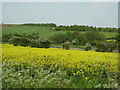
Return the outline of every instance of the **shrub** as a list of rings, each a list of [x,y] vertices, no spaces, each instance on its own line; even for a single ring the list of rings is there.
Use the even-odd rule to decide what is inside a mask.
[[[91,44],[90,43],[86,43],[84,47],[86,51],[87,51],[91,49]]]
[[[117,44],[113,42],[108,42],[107,44],[108,46],[107,47],[108,51],[107,49],[108,52],[112,52],[113,50],[117,48]]]
[[[107,43],[105,42],[99,42],[96,47],[96,51],[100,52],[104,52],[107,51]]]
[[[73,32],[73,39],[75,39],[71,42],[78,42],[75,44],[85,45],[86,42],[85,37],[83,34],[78,31],[74,31],[76,32]]]
[[[36,44],[37,46],[35,47],[42,48],[49,48],[51,43],[53,43],[51,41],[47,39],[40,38],[36,40]]]
[[[30,40],[24,37],[21,37],[19,43],[20,41],[20,46],[30,46]]]
[[[25,35],[27,36],[23,35],[27,38],[32,39],[38,39],[40,37],[35,33],[31,34],[33,35]]]
[[[49,48],[51,43],[51,41],[46,39],[41,38],[35,39],[27,39],[29,38],[25,37],[25,34],[24,37],[13,36],[13,37],[9,39],[9,43],[14,45],[15,46],[19,45],[22,46],[28,46],[40,48]]]
[[[25,37],[23,38],[22,39],[22,40],[26,38],[31,39],[38,39],[40,37],[35,33],[31,34],[33,35],[29,35],[23,34],[24,35],[14,34],[15,35],[10,34],[6,34],[2,35],[2,37],[0,37],[1,38],[2,38],[2,42],[9,42],[9,39],[13,37],[13,36],[20,37]]]
[[[2,36],[2,42],[9,42],[9,39],[14,36],[11,34],[5,34],[3,35]]]
[[[99,42],[96,47],[96,51],[101,52],[112,52],[116,47],[117,49],[117,45],[115,43],[109,42]]]
[[[56,34],[50,38],[53,42],[53,43],[58,44],[64,43],[64,42],[68,40],[67,36],[64,34]]]
[[[79,44],[79,41],[77,39],[73,39],[75,40],[72,40],[72,44],[75,45]]]
[[[63,49],[70,50],[70,43],[71,42],[67,41],[62,44],[63,48]]]
[[[91,45],[95,46],[97,44],[97,42],[99,42],[99,41],[105,41],[105,36],[103,34],[100,34],[98,32],[95,32],[95,31],[89,31],[87,32],[84,35],[87,42],[89,42]],[[96,41],[97,41],[97,42]]]
[[[23,36],[21,35],[16,33],[15,35],[14,33],[14,36],[21,37]]]
[[[73,39],[73,33],[69,31],[65,33],[65,37],[66,36],[68,41],[72,41]]]
[[[13,37],[9,39],[9,43],[14,45],[15,46],[20,45],[20,41],[21,37],[13,36]]]
[[[9,43],[14,45],[15,46],[19,45],[22,46],[29,46],[30,42],[30,40],[24,37],[20,37],[14,36],[13,37],[9,39]]]
[[[78,37],[81,33],[78,31],[74,31],[73,34],[73,38],[76,38],[77,35]]]
[[[30,42],[30,46],[32,47],[36,47],[37,46],[36,39],[31,39]]]
[[[117,42],[120,42],[120,34],[119,34],[114,37]]]

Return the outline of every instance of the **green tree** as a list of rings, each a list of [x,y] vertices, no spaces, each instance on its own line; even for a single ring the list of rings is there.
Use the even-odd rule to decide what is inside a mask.
[[[63,48],[63,49],[70,50],[70,43],[71,42],[67,41],[62,44]]]
[[[65,33],[65,37],[66,36],[68,41],[72,41],[73,39],[73,33],[69,31]]]
[[[85,40],[91,44],[93,45],[97,45],[95,44],[100,41],[105,41],[106,39],[104,35],[103,34],[99,34],[99,32],[93,31],[88,31],[83,35],[85,36]]]
[[[60,44],[63,43],[68,40],[68,37],[64,34],[56,34],[51,37],[50,38],[51,41],[56,44]]]

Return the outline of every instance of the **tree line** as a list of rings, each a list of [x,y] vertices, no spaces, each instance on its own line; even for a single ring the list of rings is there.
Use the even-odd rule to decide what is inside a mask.
[[[110,32],[118,32],[118,29],[116,28],[111,28],[105,27],[107,28],[100,27],[96,28],[98,27],[89,26],[81,25],[73,25],[67,26],[61,25],[56,27],[55,26],[54,30],[59,31],[63,30],[64,31],[97,31]]]
[[[64,34],[56,34],[51,37],[50,36],[50,40],[51,40],[53,44],[62,44],[63,48],[66,48],[64,49],[68,50],[70,49],[70,45],[84,46],[84,48],[86,51],[92,49],[90,48],[95,47],[96,49],[96,51],[103,52],[111,52],[116,49],[117,49],[117,43],[119,39],[118,38],[119,36],[116,35],[114,38],[114,40],[107,40],[105,36],[104,35],[99,33],[100,32],[91,31],[87,31],[87,32],[83,34],[78,31],[72,32],[69,31]]]
[[[26,24],[22,24],[22,26],[37,26],[50,27],[56,27],[56,24],[52,23],[37,23],[39,24],[33,23],[24,23]]]
[[[112,52],[115,48],[116,50],[118,45],[119,47],[120,45],[118,42],[120,41],[120,35],[116,35],[114,38],[114,40],[107,40],[105,36],[104,35],[99,33],[99,32],[92,31],[88,31],[83,34],[78,31],[71,32],[69,31],[64,34],[61,33],[57,34],[54,35],[46,39],[39,37],[40,36],[36,33],[33,33],[28,35],[24,34],[22,35],[16,34],[12,35],[14,34],[6,34],[2,35],[2,42],[9,42],[9,43],[14,45],[17,46],[17,45],[22,46],[28,46],[40,48],[48,48],[52,45],[56,45],[59,44],[63,46],[63,49],[69,50],[70,49],[70,45],[79,46],[84,46],[85,51],[86,50],[90,50],[92,47],[96,47],[96,51],[105,52]]]
[[[107,27],[106,28],[102,27],[95,27],[91,26],[79,25],[72,25],[68,26],[62,25],[57,26],[56,24],[52,23],[26,23],[21,25],[26,26],[38,26],[51,27],[55,27],[51,29],[57,31],[62,31],[60,30],[65,31],[98,31],[111,32],[118,32],[118,29],[117,28],[113,28]]]

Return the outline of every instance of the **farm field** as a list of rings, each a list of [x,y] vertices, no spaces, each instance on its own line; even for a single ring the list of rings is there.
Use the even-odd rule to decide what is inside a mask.
[[[20,3],[14,2],[3,2],[2,5],[3,17],[0,26],[0,59],[0,89],[25,89],[40,89],[61,89],[66,88],[83,90],[88,88],[97,89],[111,89],[120,90],[120,65],[119,61],[120,49],[120,38],[119,29],[117,21],[118,11],[119,6],[117,2],[111,3],[106,1],[106,2],[99,3],[94,0],[93,2],[58,2],[18,2]]]
[[[29,35],[30,34],[39,32],[39,34],[38,34],[40,37],[47,38],[54,35],[54,34],[61,33],[65,33],[65,31],[52,31],[51,32],[50,27],[46,27],[34,26],[16,26],[8,28],[3,28],[2,31],[2,35],[7,34],[25,34]]]
[[[2,89],[2,77],[1,79],[2,75],[2,68],[0,67],[0,89]],[[2,66],[1,64],[0,62],[0,66]]]
[[[2,35],[7,34],[28,34],[26,35],[39,32],[39,34],[37,34],[41,37],[46,38],[53,36],[54,34],[63,33],[63,34],[67,32],[65,31],[56,31],[50,30],[50,27],[46,27],[34,26],[22,26],[10,25],[9,27],[6,25],[4,25],[2,31]],[[111,38],[118,34],[119,33],[113,32],[100,32],[100,33],[105,35],[107,38]],[[82,33],[86,33],[83,31],[79,32]],[[6,27],[8,28],[5,28]]]
[[[2,89],[2,45],[0,43],[0,90]]]
[[[117,74],[118,76],[118,53],[103,52],[87,51],[71,50],[67,50],[51,48],[47,49],[43,48],[35,48],[27,47],[15,46],[8,44],[2,44],[2,50],[3,70],[3,79],[2,83],[4,88],[12,87],[13,88],[18,88],[22,87],[25,88],[29,87],[34,88],[40,87],[44,88],[56,88],[60,87],[65,88],[65,87],[70,88],[116,88],[118,87]]]

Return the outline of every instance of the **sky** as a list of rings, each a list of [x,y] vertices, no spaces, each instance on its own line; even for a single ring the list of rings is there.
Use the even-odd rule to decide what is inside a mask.
[[[4,2],[6,1],[2,2],[2,22],[4,23],[13,24],[30,23],[54,23],[58,25],[74,25],[72,24],[85,25],[101,27],[118,27],[118,3],[116,2]],[[102,1],[102,0],[98,0],[100,1]]]
[[[119,0],[0,0],[0,1],[5,2],[119,2]]]

